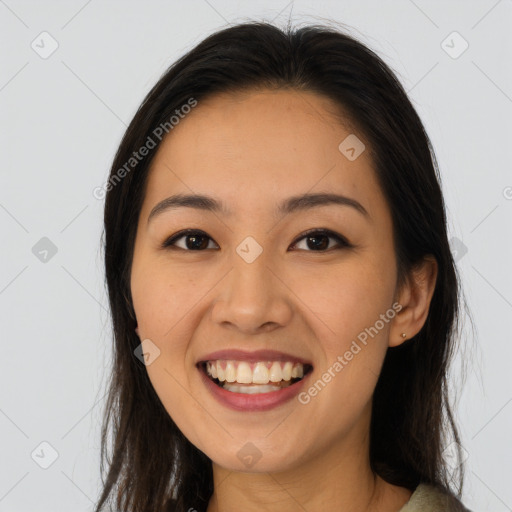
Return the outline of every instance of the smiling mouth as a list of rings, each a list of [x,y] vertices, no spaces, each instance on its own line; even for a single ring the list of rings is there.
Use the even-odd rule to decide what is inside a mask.
[[[214,383],[225,390],[235,393],[250,394],[271,393],[291,386],[300,381],[312,371],[313,367],[309,364],[275,361],[265,361],[254,363],[249,363],[245,361],[218,360],[216,361],[205,361],[198,363],[199,369]]]

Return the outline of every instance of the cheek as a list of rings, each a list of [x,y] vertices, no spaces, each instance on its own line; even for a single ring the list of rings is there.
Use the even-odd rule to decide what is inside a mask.
[[[148,339],[155,345],[158,356],[146,369],[153,386],[160,399],[169,413],[178,411],[177,415],[185,408],[187,397],[183,388],[187,388],[189,375],[185,365],[188,343],[191,336],[190,318],[194,315],[194,309],[201,297],[201,291],[191,285],[191,280],[185,273],[173,272],[166,266],[154,261],[146,265],[140,260],[132,267],[132,298],[141,340]]]
[[[372,396],[387,349],[390,323],[395,314],[392,308],[395,276],[392,258],[385,259],[382,255],[373,257],[367,252],[365,256],[349,258],[340,265],[324,266],[323,271],[303,273],[307,278],[294,280],[293,289],[307,306],[303,310],[313,328],[323,355],[316,379],[304,400],[317,400],[318,416],[332,414],[329,408],[342,408],[345,413],[339,417],[356,417]]]
[[[197,442],[199,441],[195,433],[194,419],[202,413],[188,392],[190,374],[185,363],[189,339],[192,335],[190,322],[196,313],[197,304],[204,292],[194,287],[191,278],[184,272],[177,272],[164,263],[153,260],[145,263],[140,259],[133,264],[131,282],[133,303],[141,338],[150,340],[157,348],[159,354],[146,368],[151,383],[157,395],[170,416],[181,431],[185,432]]]
[[[365,260],[353,258],[343,264],[330,266],[298,272],[293,279],[288,279],[290,287],[305,306],[304,310],[313,324],[318,326],[321,332],[331,341],[327,351],[340,350],[366,328],[373,326],[392,305],[395,275],[388,263],[381,260]],[[386,328],[379,328],[386,333],[388,322]]]
[[[147,368],[148,376],[155,391],[160,401],[170,417],[181,432],[185,433],[188,440],[203,451],[204,434],[201,430],[201,426],[211,420],[211,416],[205,415],[205,411],[191,394],[188,380],[189,376],[184,367],[182,356],[178,354],[168,354],[164,352]],[[198,418],[202,419],[198,423]]]
[[[195,286],[192,278],[186,273],[172,268],[164,262],[154,260],[145,265],[142,260],[132,268],[131,287],[133,304],[139,328],[143,336],[158,339],[166,339],[173,334],[170,331],[194,306],[205,292]]]

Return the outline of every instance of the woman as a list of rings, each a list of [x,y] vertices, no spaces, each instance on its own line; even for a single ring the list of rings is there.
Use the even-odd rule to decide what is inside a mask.
[[[420,120],[395,75],[375,53],[345,33],[318,25],[285,32],[267,23],[244,23],[212,34],[172,66],[148,94],[128,128],[115,157],[106,190],[105,219],[105,265],[115,339],[114,369],[103,428],[102,457],[109,467],[97,512],[110,501],[121,511],[369,511],[466,510],[461,503],[462,465],[455,461],[456,476],[443,458],[445,448],[460,458],[459,439],[447,396],[447,370],[454,348],[460,289],[447,238],[445,211],[434,153]],[[109,428],[113,429],[111,453],[107,455]],[[458,490],[449,487],[458,474]]]

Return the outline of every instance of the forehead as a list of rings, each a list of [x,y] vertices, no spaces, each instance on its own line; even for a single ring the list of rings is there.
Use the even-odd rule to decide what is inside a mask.
[[[375,176],[368,150],[364,150],[355,160],[349,160],[339,147],[349,137],[355,137],[363,143],[364,135],[354,130],[350,121],[340,116],[342,110],[329,99],[311,92],[281,90],[277,91],[258,91],[217,95],[202,101],[176,125],[160,146],[149,173],[146,201],[153,204],[175,192],[207,194],[221,198],[228,204],[236,204],[241,208],[262,204],[262,200],[269,198],[274,203],[282,198],[317,190],[337,192],[367,203],[369,211],[378,207],[377,201],[383,201]]]

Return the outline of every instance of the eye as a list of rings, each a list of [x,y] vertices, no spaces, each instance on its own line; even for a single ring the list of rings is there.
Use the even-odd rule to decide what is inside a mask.
[[[205,240],[209,239],[213,241],[207,234],[201,231],[189,229],[177,233],[164,241],[161,248],[168,248],[175,249],[175,248],[192,251],[200,251],[208,248],[209,242],[205,243]],[[184,237],[185,240],[184,247],[176,245],[176,242]]]
[[[329,245],[329,239],[334,239],[341,247],[337,248],[348,247],[352,247],[352,245],[342,236],[329,230],[323,229],[311,229],[293,243],[292,247],[296,247],[298,242],[303,239],[306,240],[307,247],[313,247],[313,251],[308,252],[325,252]]]
[[[210,248],[218,248],[217,244],[204,231],[189,229],[178,232],[167,239],[162,243],[162,248],[178,249],[190,251],[201,251]],[[313,248],[311,252],[324,252],[328,249],[330,239],[335,240],[340,247],[352,247],[352,245],[342,236],[329,230],[323,229],[312,229],[301,235],[291,246],[295,248],[302,239],[306,240],[307,248]],[[186,241],[180,247],[177,243],[181,238]],[[215,247],[209,247],[209,241],[214,242]]]

